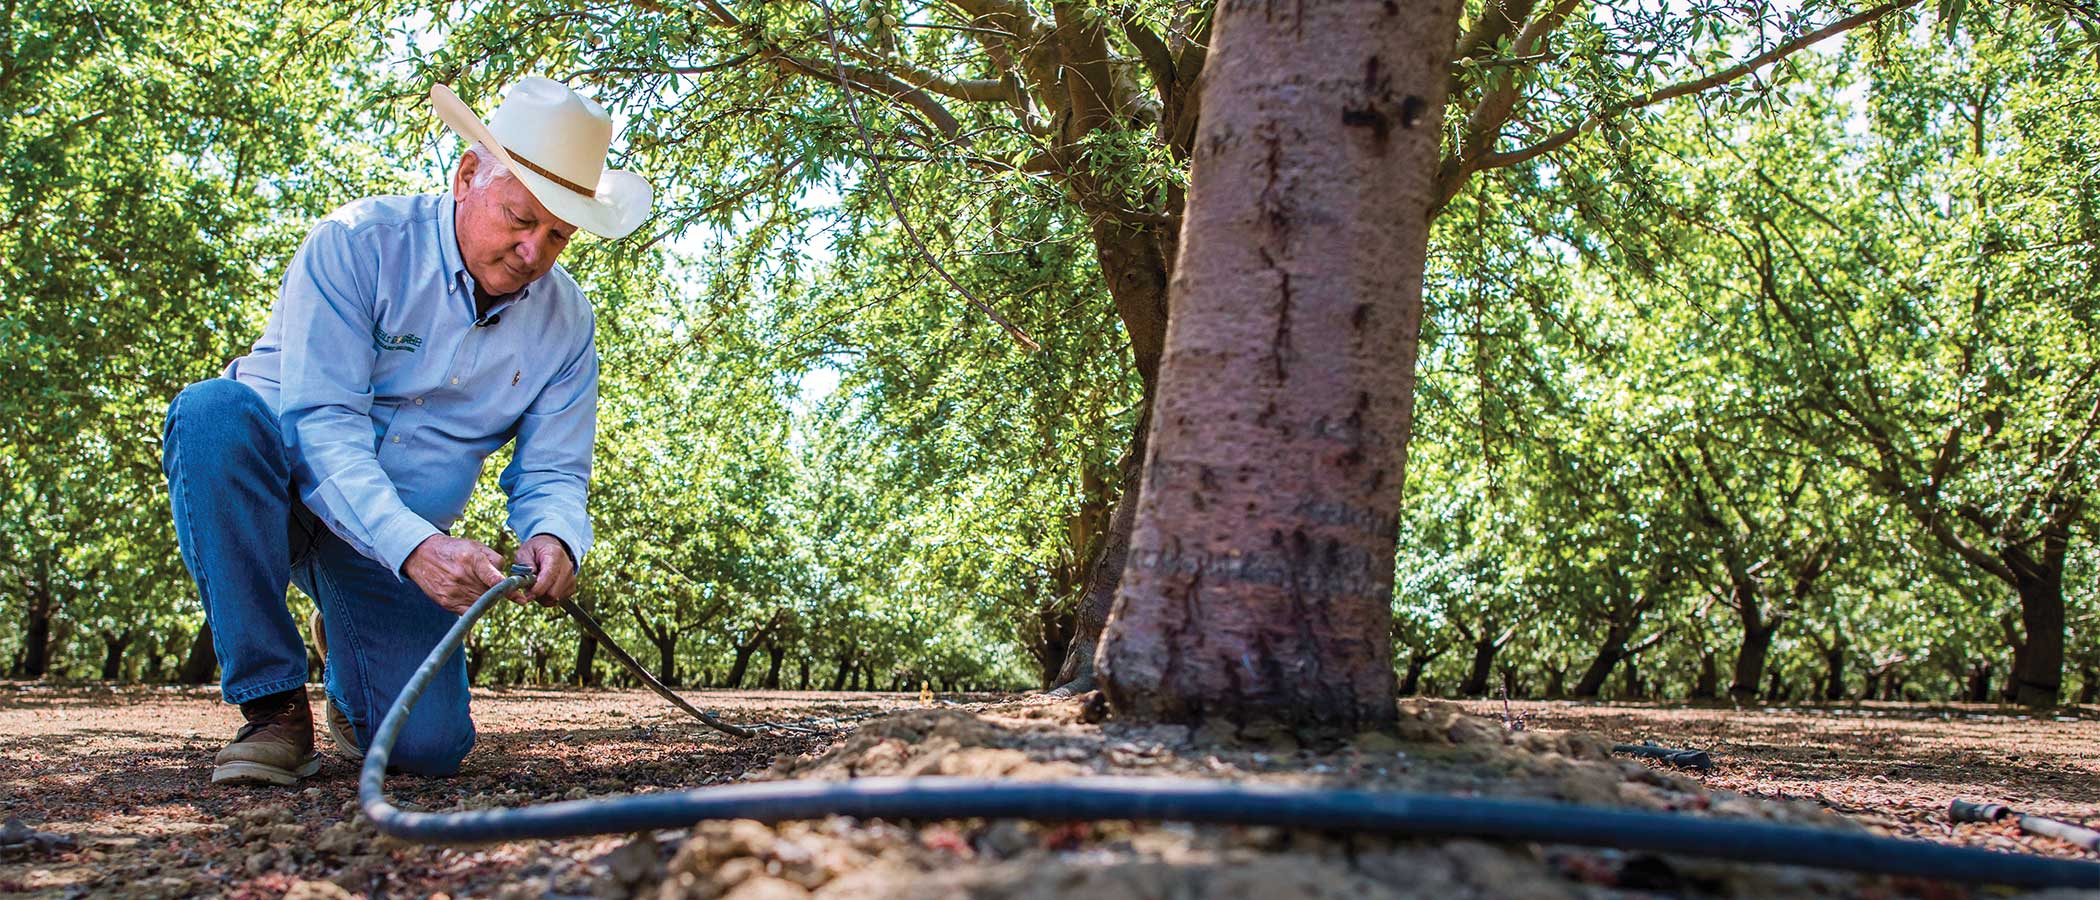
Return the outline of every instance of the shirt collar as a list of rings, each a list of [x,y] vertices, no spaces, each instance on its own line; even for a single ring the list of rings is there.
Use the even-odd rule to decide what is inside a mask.
[[[456,230],[456,200],[449,190],[441,193],[437,219],[440,246],[445,272],[448,296],[471,316],[475,314],[475,280],[465,264],[458,244]],[[531,290],[530,284],[511,294],[499,296],[486,315],[477,321],[489,321],[510,306],[527,298]]]

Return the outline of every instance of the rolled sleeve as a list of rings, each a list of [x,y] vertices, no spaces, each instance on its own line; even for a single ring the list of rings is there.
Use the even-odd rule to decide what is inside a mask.
[[[407,556],[438,529],[406,506],[377,457],[372,417],[372,375],[377,352],[372,342],[377,256],[354,247],[348,227],[326,220],[311,233],[288,267],[277,308],[284,346],[294,363],[285,367],[280,404],[286,448],[301,499],[325,525],[363,555],[378,560],[400,577]]]
[[[550,534],[563,542],[580,568],[594,538],[586,508],[595,430],[599,370],[593,325],[587,327],[584,341],[553,380],[540,393],[519,420],[513,457],[498,480],[509,501],[509,527],[523,541],[539,534]]]

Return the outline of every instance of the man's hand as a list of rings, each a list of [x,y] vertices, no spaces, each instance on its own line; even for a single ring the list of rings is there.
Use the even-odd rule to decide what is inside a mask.
[[[537,576],[530,589],[523,597],[512,595],[521,602],[531,601],[543,606],[555,606],[557,600],[571,597],[575,591],[576,574],[575,567],[564,544],[560,540],[549,534],[538,534],[525,541],[517,552],[516,561],[532,567]]]
[[[503,580],[501,557],[492,549],[475,541],[438,534],[425,539],[411,554],[403,566],[404,573],[441,607],[455,614],[463,614],[480,595]]]

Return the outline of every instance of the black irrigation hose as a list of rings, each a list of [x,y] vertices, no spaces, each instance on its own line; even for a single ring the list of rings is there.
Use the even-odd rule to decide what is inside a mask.
[[[1615,744],[1612,752],[1654,759],[1675,767],[1706,771],[1715,767],[1711,757],[1706,751],[1671,748],[1648,743],[1638,744]]]
[[[408,812],[387,802],[383,785],[387,759],[411,708],[435,673],[495,600],[532,579],[524,573],[500,582],[467,610],[411,678],[374,734],[361,774],[358,798],[378,831],[404,840],[438,843],[471,843],[633,832],[689,826],[705,820],[743,818],[769,822],[841,815],[895,819],[1015,818],[1042,820],[1163,820],[1439,837],[1459,836],[1600,847],[1940,880],[2033,887],[2100,887],[2100,864],[1898,839],[1828,829],[1518,800],[1227,784],[1185,779],[1120,777],[1082,778],[1051,782],[1014,782],[948,777],[854,779],[850,781],[754,783],[594,800],[565,801],[524,808],[446,813]]]

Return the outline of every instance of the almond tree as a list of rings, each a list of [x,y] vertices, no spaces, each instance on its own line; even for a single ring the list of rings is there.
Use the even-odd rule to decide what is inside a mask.
[[[633,162],[657,176],[665,213],[637,245],[702,226],[747,227],[753,256],[802,234],[808,214],[793,201],[841,166],[873,200],[853,214],[910,226],[914,249],[953,268],[962,252],[1009,252],[998,240],[966,250],[943,236],[999,231],[1020,208],[1079,220],[1100,279],[1097,303],[1119,326],[1123,348],[1074,348],[1058,365],[1117,368],[1135,383],[1136,402],[1125,412],[1130,446],[1104,460],[1116,473],[1086,499],[1090,538],[1070,652],[1057,679],[1074,689],[1091,685],[1092,653],[1127,555],[1167,332],[1169,286],[1177,270],[1187,209],[1187,175],[1205,102],[1196,89],[1212,55],[1212,5],[1188,0],[1101,5],[1070,0],[870,0],[832,4],[542,0],[513,4],[430,5],[447,45],[420,59],[426,74],[482,95],[522,74],[547,74],[604,87],[599,97],[629,113]],[[1464,16],[1464,29],[1449,28],[1441,65],[1453,134],[1431,166],[1430,210],[1440,209],[1483,171],[1529,164],[1671,98],[1733,87],[1814,43],[1918,3],[1896,0],[1858,9],[1818,2],[1790,11],[1702,7],[1650,18],[1615,15],[1577,0],[1483,0],[1449,12]],[[981,283],[966,295],[923,264],[918,293],[940,299],[941,319],[993,320],[1026,337],[1068,314],[1061,308],[1021,304]],[[846,307],[815,317],[827,321],[853,312]],[[1042,526],[1063,529],[1063,514]]]

